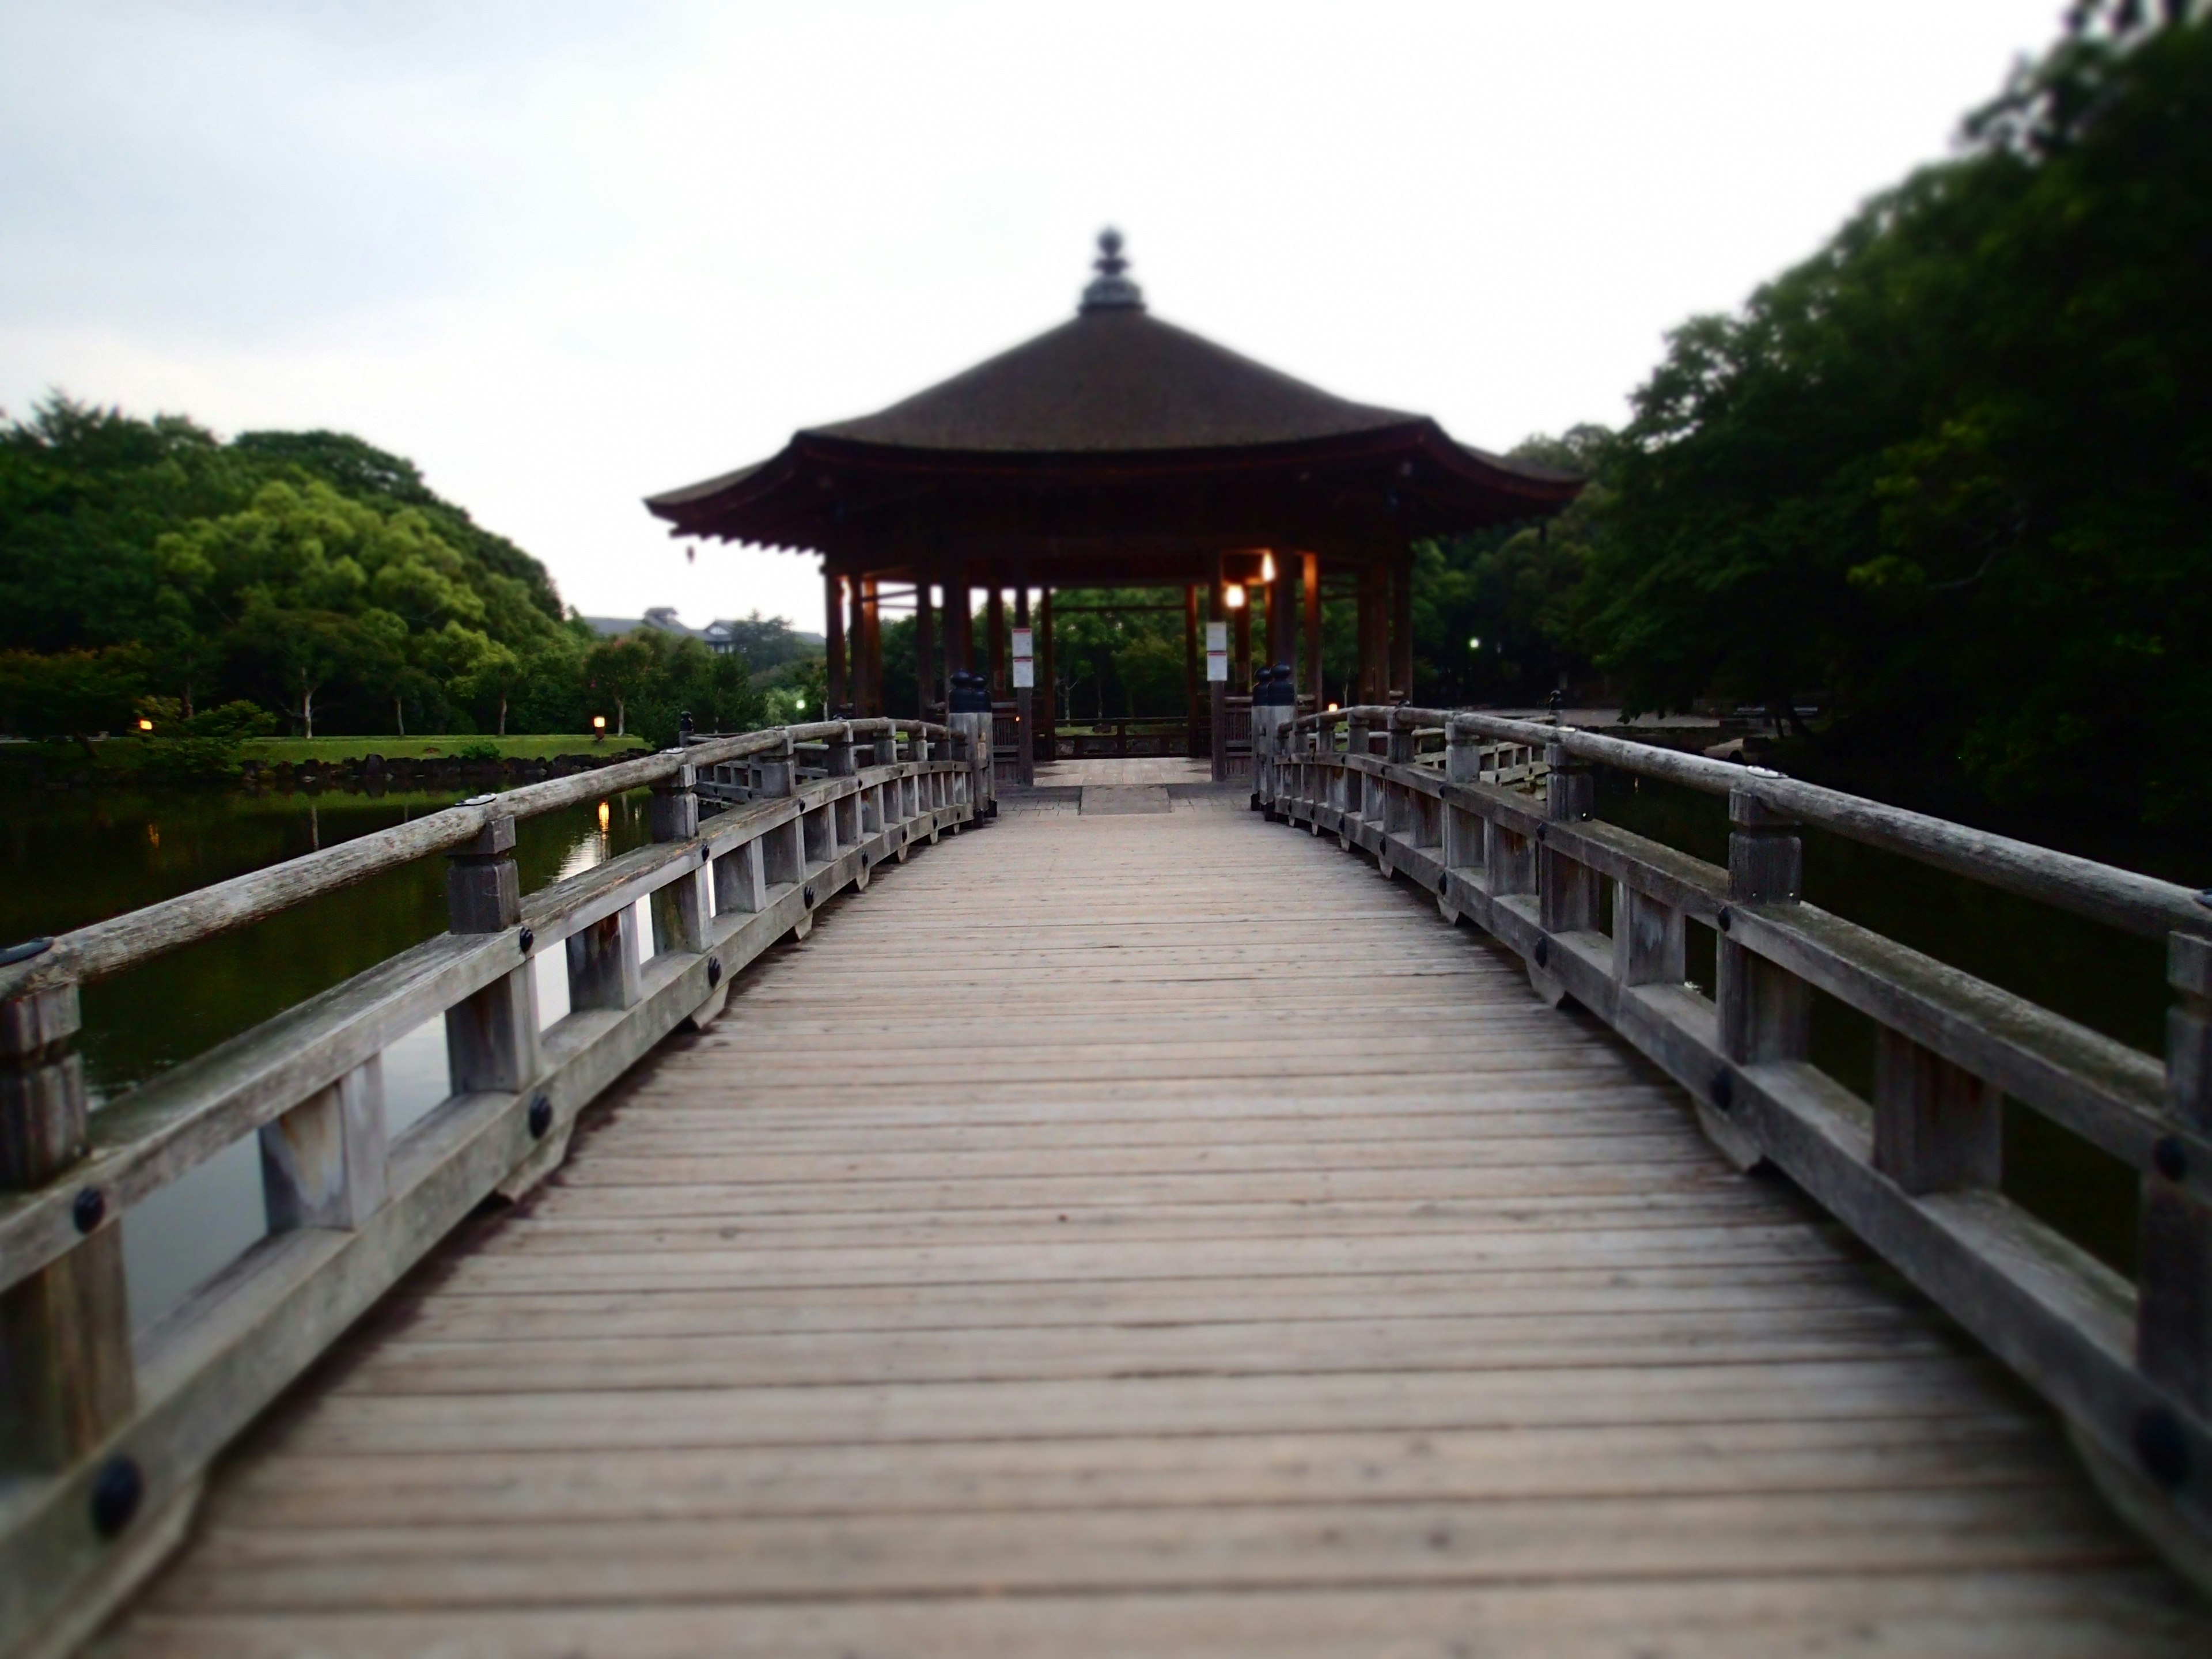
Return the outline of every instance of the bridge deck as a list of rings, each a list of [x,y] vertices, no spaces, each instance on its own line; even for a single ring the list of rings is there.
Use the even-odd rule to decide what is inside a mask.
[[[218,1471],[196,1540],[105,1640],[112,1655],[1294,1654],[2203,1653],[2208,1626],[2092,1498],[2046,1415],[1777,1184],[1737,1177],[1706,1149],[1674,1093],[1591,1024],[1543,1009],[1507,960],[1334,848],[1205,800],[1155,817],[1022,816],[926,852],[749,974],[716,1026],[641,1066],[552,1185],[517,1210],[465,1229]]]

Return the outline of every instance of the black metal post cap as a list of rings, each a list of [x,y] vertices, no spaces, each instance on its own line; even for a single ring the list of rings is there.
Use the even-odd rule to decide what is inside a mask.
[[[2179,1183],[2186,1178],[2189,1166],[2186,1148],[2178,1136],[2162,1136],[2154,1143],[2152,1151],[2152,1163],[2157,1172],[2167,1181]]]
[[[144,1474],[136,1460],[120,1454],[106,1462],[94,1479],[89,1498],[90,1518],[96,1532],[103,1538],[112,1539],[126,1528],[137,1512],[144,1495]]]
[[[78,1231],[88,1236],[100,1224],[106,1214],[106,1200],[101,1190],[94,1187],[87,1187],[76,1194],[72,1206],[72,1218]]]
[[[2135,1441],[2136,1453],[2146,1472],[2156,1483],[2170,1490],[2179,1486],[2188,1479],[2191,1462],[2189,1444],[2180,1424],[2170,1411],[2156,1407],[2142,1412],[2136,1425]]]
[[[11,965],[33,958],[50,949],[53,941],[50,937],[41,937],[0,949],[0,966]]]

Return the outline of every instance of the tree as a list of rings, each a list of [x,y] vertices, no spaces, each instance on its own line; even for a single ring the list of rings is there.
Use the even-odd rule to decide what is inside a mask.
[[[2116,794],[2151,818],[2171,818],[2212,801],[2212,310],[2203,303],[2212,198],[2212,12],[2092,0],[2074,9],[2064,38],[1967,124],[1966,152],[1874,200],[1818,256],[1760,289],[1740,316],[1697,318],[1675,332],[1609,463],[1615,499],[1591,539],[1577,608],[1581,635],[1633,707],[1679,707],[1706,694],[1784,706],[1817,690],[1854,732],[1909,744],[1999,799],[2067,800],[2106,811]]]

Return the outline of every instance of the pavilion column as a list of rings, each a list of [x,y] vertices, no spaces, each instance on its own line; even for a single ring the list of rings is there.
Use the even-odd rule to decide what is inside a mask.
[[[1252,686],[1251,659],[1252,614],[1254,590],[1261,585],[1255,583],[1239,584],[1243,603],[1236,607],[1233,613],[1233,686],[1242,694],[1249,695]]]
[[[1322,682],[1322,618],[1319,556],[1310,551],[1303,556],[1303,595],[1306,691],[1313,697],[1316,712],[1328,706]]]
[[[1045,754],[1048,761],[1057,761],[1057,686],[1054,653],[1054,591],[1048,586],[1042,589],[1036,644],[1038,689],[1042,693],[1039,732],[1045,743]]]
[[[848,709],[858,714],[865,693],[865,623],[862,601],[862,580],[857,574],[847,580],[845,593],[847,610],[846,646],[848,657],[847,694],[838,708],[841,714]]]
[[[916,636],[917,708],[921,718],[927,720],[938,699],[936,692],[934,621],[933,594],[934,572],[926,565],[917,571],[916,592]]]
[[[1020,783],[1033,786],[1036,750],[1035,699],[1032,688],[1013,686],[1011,690],[1016,705],[1017,772]],[[1014,626],[1018,629],[1030,628],[1029,588],[1025,574],[1018,574],[1015,594]],[[1032,674],[1034,678],[1034,637],[1032,634]],[[1009,678],[1012,678],[1012,654],[1009,651]]]
[[[1413,677],[1414,657],[1412,600],[1413,556],[1410,545],[1398,550],[1392,562],[1392,574],[1390,681],[1392,695],[1400,701],[1410,702],[1414,695]]]
[[[827,708],[819,713],[822,718],[833,718],[844,702],[847,690],[843,583],[842,577],[825,572],[825,635]]]
[[[969,670],[973,666],[969,623],[971,613],[971,596],[964,568],[957,566],[947,580],[944,593],[947,696],[952,672]]]
[[[1208,680],[1211,777],[1216,783],[1227,779],[1227,726],[1226,714],[1227,681]],[[1226,588],[1221,556],[1215,555],[1210,598],[1209,622],[1227,623]]]
[[[1200,698],[1203,683],[1199,629],[1199,589],[1195,584],[1186,584],[1184,590],[1184,628],[1186,654],[1186,757],[1193,760],[1202,757],[1199,741],[1201,726]]]
[[[881,645],[880,583],[877,578],[868,577],[860,581],[862,628],[860,647],[862,698],[860,712],[864,716],[879,716],[884,712],[884,703]]]
[[[1006,626],[1003,584],[1000,573],[994,571],[991,574],[987,605],[987,639],[988,655],[987,672],[992,698],[996,702],[1006,693]]]
[[[1269,590],[1267,666],[1292,663],[1295,654],[1295,608],[1292,597],[1297,552],[1287,541],[1273,550],[1275,576]]]
[[[1375,614],[1376,605],[1372,566],[1364,560],[1357,568],[1355,635],[1357,642],[1356,683],[1352,697],[1355,704],[1366,704],[1378,700],[1373,696],[1376,676],[1374,659]]]

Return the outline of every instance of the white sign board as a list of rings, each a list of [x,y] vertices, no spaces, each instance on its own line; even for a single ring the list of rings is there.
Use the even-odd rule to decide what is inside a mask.
[[[1015,628],[1012,634],[1012,657],[1018,663],[1033,659],[1033,630],[1027,628]]]
[[[1209,622],[1206,625],[1206,678],[1209,682],[1225,682],[1229,679],[1228,656],[1228,623],[1221,622]]]
[[[1012,684],[1015,689],[1032,689],[1035,684],[1035,669],[1033,659],[1018,655],[1012,660]]]

